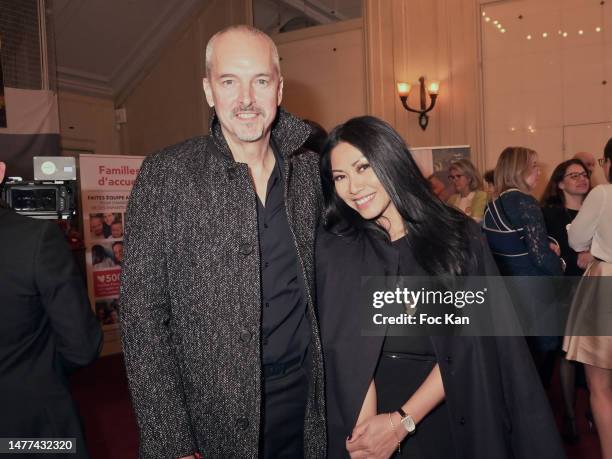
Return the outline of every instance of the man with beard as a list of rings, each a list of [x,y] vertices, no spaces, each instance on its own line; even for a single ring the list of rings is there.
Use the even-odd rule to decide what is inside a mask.
[[[310,133],[308,125],[279,108],[283,87],[277,49],[269,36],[249,26],[234,26],[217,33],[207,44],[204,92],[213,112],[208,136],[198,137],[156,153],[145,160],[131,196],[126,217],[125,257],[123,265],[120,312],[126,367],[140,431],[141,458],[203,457],[325,457],[325,419],[321,346],[313,302],[314,241],[321,208],[318,156],[302,148]]]

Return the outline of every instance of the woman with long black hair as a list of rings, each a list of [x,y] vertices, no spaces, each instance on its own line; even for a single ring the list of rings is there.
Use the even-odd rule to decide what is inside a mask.
[[[578,253],[569,247],[567,232],[567,225],[573,221],[590,189],[590,172],[580,159],[569,159],[559,164],[553,171],[540,202],[548,235],[554,238],[559,245],[561,258],[565,261],[566,265],[564,276],[581,276],[587,266],[593,259],[589,251]]]
[[[578,159],[569,159],[559,164],[553,171],[540,201],[548,235],[556,240],[559,244],[561,258],[565,261],[566,265],[563,276],[582,276],[587,265],[594,260],[589,250],[578,253],[571,248],[568,242],[567,227],[574,219],[578,213],[590,189],[590,172],[582,161]],[[559,372],[565,410],[564,417],[563,437],[567,442],[576,443],[579,439],[575,412],[576,390],[576,363],[563,358],[561,358]],[[548,363],[549,369],[547,373],[551,374],[558,353],[556,349]],[[574,291],[569,291],[566,298],[568,305],[571,301]]]
[[[390,457],[397,451],[402,457],[427,458],[556,458],[564,456],[548,404],[522,338],[427,336],[362,336],[361,316],[356,309],[360,302],[360,283],[362,276],[395,276],[496,275],[497,270],[477,225],[466,216],[435,198],[400,136],[386,122],[367,116],[352,119],[334,129],[325,144],[321,160],[323,185],[326,209],[326,224],[317,239],[317,296],[325,360],[329,457]]]

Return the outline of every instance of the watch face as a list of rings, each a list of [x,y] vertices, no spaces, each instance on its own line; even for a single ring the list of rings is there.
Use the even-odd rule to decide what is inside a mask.
[[[400,420],[405,429],[410,433],[414,432],[416,427],[413,418],[409,415]]]

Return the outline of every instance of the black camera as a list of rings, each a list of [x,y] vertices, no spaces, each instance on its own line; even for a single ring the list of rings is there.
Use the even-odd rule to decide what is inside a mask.
[[[13,182],[9,181],[4,186],[0,192],[0,196],[13,210],[22,215],[42,219],[67,219],[72,217],[76,214],[75,181],[32,181],[28,182],[18,181]]]

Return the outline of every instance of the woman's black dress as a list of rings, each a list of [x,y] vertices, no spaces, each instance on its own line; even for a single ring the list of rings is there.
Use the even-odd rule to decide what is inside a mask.
[[[386,336],[374,378],[377,392],[377,408],[379,413],[394,412],[405,403],[424,381],[436,364],[436,358],[430,336]],[[395,457],[426,459],[451,458],[455,456],[450,434],[449,413],[444,401],[425,417],[418,425],[414,434],[405,438],[401,446],[401,454]],[[406,241],[402,238],[393,243],[394,248],[399,251],[399,276],[424,276],[428,274],[418,266]],[[401,425],[395,428],[403,429]]]
[[[559,244],[562,257],[566,263],[566,268],[564,272],[564,276],[582,276],[585,270],[580,268],[577,265],[578,254],[569,246],[567,231],[567,225],[572,223],[579,211],[557,206],[548,206],[542,208],[548,234],[554,238]]]

